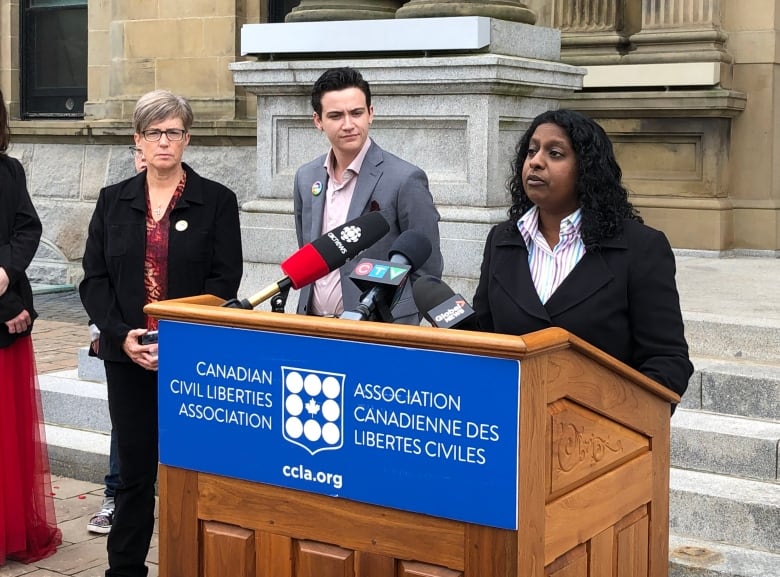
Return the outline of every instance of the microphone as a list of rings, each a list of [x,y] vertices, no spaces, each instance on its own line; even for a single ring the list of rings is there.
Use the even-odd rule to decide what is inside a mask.
[[[393,322],[393,317],[390,311],[401,292],[410,274],[424,264],[431,255],[432,247],[428,238],[417,230],[410,229],[402,232],[389,249],[389,262],[366,259],[357,264],[350,278],[361,288],[366,287],[355,310],[343,312],[339,317],[352,320],[379,320],[383,322]]]
[[[431,324],[432,326],[442,328],[453,328],[471,330],[478,330],[476,313],[464,298],[459,294],[455,293],[445,282],[438,278],[430,275],[425,275],[415,281],[412,289],[415,303],[418,309]]]
[[[286,259],[280,266],[285,276],[246,299],[232,299],[223,304],[222,307],[252,309],[262,302],[281,292],[286,291],[291,287],[297,290],[319,279],[342,266],[361,252],[381,239],[390,229],[389,224],[381,212],[369,212],[343,224],[302,247]]]

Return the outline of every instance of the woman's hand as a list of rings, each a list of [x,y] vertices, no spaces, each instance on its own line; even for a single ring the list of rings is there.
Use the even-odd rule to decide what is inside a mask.
[[[139,344],[138,338],[147,332],[147,329],[133,329],[128,333],[122,346],[123,350],[133,362],[146,369],[155,372],[158,368],[158,344],[143,345]]]
[[[13,334],[25,332],[32,324],[31,316],[27,310],[24,310],[13,318],[5,322],[9,333]]]

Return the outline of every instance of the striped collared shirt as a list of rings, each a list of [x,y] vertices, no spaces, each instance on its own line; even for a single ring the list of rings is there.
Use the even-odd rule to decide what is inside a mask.
[[[534,207],[520,218],[517,224],[519,230],[525,241],[528,251],[528,260],[532,279],[541,301],[544,305],[585,254],[585,248],[581,234],[581,208],[562,220],[560,224],[559,242],[552,250],[539,229],[538,208]]]

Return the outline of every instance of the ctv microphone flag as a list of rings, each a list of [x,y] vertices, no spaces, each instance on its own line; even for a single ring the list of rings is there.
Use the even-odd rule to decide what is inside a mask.
[[[372,286],[379,285],[396,288],[404,284],[411,269],[411,265],[364,258],[359,261],[350,275],[350,279],[363,291],[370,289]]]
[[[387,234],[390,227],[384,216],[379,212],[370,212],[333,229],[310,243],[306,244],[283,262],[281,268],[285,275],[282,279],[266,287],[259,292],[245,299],[228,301],[222,306],[250,309],[288,288],[300,289],[339,268]]]
[[[340,318],[352,320],[378,320],[382,322],[394,322],[390,310],[396,303],[410,274],[424,264],[428,259],[432,251],[431,243],[425,235],[412,228],[401,233],[389,250],[390,262],[367,259],[358,263],[350,277],[363,292],[360,301],[354,310],[342,312]]]

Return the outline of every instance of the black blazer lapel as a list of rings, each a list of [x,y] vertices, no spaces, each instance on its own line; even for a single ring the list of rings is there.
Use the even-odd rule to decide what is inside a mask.
[[[173,210],[180,209],[190,206],[190,204],[201,205],[205,204],[202,178],[187,165],[182,163],[187,174],[185,186],[183,193]]]
[[[119,198],[124,201],[129,201],[129,206],[133,209],[140,212],[145,215],[147,210],[146,201],[146,171],[142,171],[130,179],[121,189],[119,193]]]
[[[614,275],[608,266],[601,251],[615,249],[624,250],[628,247],[623,238],[619,237],[602,242],[601,250],[588,252],[583,257],[548,300],[545,306],[551,317],[559,315],[590,297],[614,279]]]
[[[528,265],[528,252],[524,241],[520,235],[498,239],[496,243],[496,262],[494,280],[516,306],[528,315],[550,322],[550,316],[541,302],[530,274],[530,269]],[[511,316],[510,311],[505,312]]]

